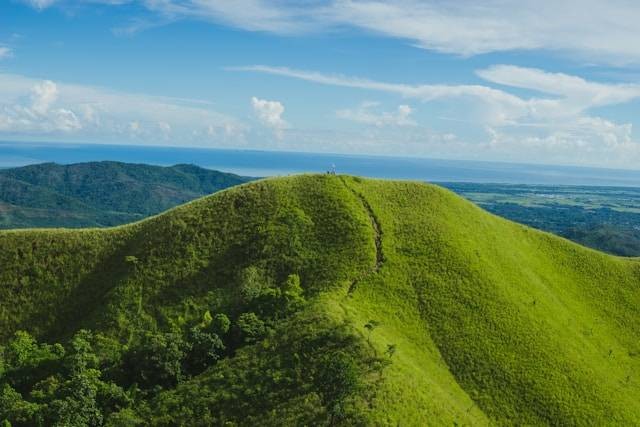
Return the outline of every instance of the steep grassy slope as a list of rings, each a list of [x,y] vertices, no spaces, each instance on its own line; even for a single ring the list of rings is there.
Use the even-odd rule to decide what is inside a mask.
[[[79,227],[116,225],[137,220],[213,192],[248,181],[245,177],[209,170],[190,165],[179,165],[165,167],[115,162],[89,162],[69,165],[47,163],[16,168],[0,170],[0,228],[49,227]]]
[[[416,386],[399,388],[390,380],[384,413],[391,407],[390,402],[397,402],[397,417],[403,416],[404,402],[413,401],[427,409],[426,414],[447,411],[456,419],[467,418],[475,423],[485,419],[510,423],[591,424],[596,423],[637,424],[640,411],[637,401],[638,394],[640,273],[638,261],[611,257],[489,215],[473,205],[437,188],[411,184],[351,180],[350,184],[366,197],[382,225],[386,262],[380,273],[359,286],[350,305],[359,319],[378,318],[388,329],[386,340],[396,340],[401,351],[391,372],[404,368],[404,379],[399,375],[397,385],[409,378]],[[454,393],[459,386],[465,393]],[[422,369],[425,375],[414,375]]]
[[[332,424],[412,425],[491,424],[640,424],[640,262],[612,257],[496,217],[441,188],[417,183],[379,181],[330,176],[301,176],[253,182],[191,203],[139,223],[106,230],[0,232],[0,339],[6,343],[15,330],[26,329],[46,341],[65,341],[82,327],[99,334],[98,353],[107,355],[114,347],[131,345],[133,330],[176,331],[201,320],[204,312],[229,314],[232,325],[241,324],[248,310],[268,320],[270,332],[251,340],[224,342],[233,350],[205,369],[163,389],[131,397],[130,411],[140,420],[159,425],[239,424],[243,425]],[[300,277],[306,302],[293,310],[265,309],[265,304],[246,298],[247,283],[259,284],[261,299],[282,289],[293,273]],[[111,412],[105,420],[114,424],[124,412]],[[29,401],[29,388],[21,383],[15,387]]]

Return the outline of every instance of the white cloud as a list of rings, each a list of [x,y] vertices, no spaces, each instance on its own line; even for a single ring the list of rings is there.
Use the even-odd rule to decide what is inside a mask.
[[[632,136],[632,127],[629,123],[620,125],[598,117],[579,117],[572,122],[535,132],[528,131],[524,132],[520,129],[501,129],[487,128],[487,132],[490,137],[489,152],[494,159],[508,161],[516,160],[531,162],[583,165],[600,167],[604,166],[636,169],[640,156],[640,144],[633,141]]]
[[[455,97],[470,97],[482,99],[488,102],[509,106],[511,110],[522,110],[526,108],[526,103],[521,99],[503,91],[480,85],[414,85],[380,82],[361,78],[338,75],[330,75],[311,71],[297,70],[285,67],[275,67],[260,65],[228,68],[231,70],[257,72],[283,76],[328,85],[378,91],[396,94],[406,98],[415,98],[423,101],[427,101]]]
[[[455,98],[466,100],[483,106],[477,109],[478,120],[487,121],[494,125],[514,122],[517,118],[526,116],[531,108],[526,101],[504,91],[481,85],[410,85],[398,83],[390,83],[340,75],[331,75],[310,71],[297,70],[284,67],[275,67],[259,65],[229,68],[233,70],[265,73],[303,80],[320,84],[384,92],[398,95],[404,98],[413,98],[425,102]]]
[[[586,81],[582,78],[561,73],[550,73],[537,69],[505,65],[497,65],[486,69],[477,71],[478,75],[484,79],[491,82],[509,86],[536,90],[543,93],[557,95],[579,100],[592,107],[597,106],[627,102],[640,96],[640,85],[630,84],[604,84]]]
[[[281,117],[285,110],[282,103],[277,101],[270,101],[252,97],[251,102],[252,107],[255,113],[262,124],[272,129],[278,138],[282,138],[283,131],[289,127],[288,123]]]
[[[284,67],[255,66],[229,68],[232,70],[256,72],[278,75],[321,84],[393,93],[406,98],[415,98],[424,102],[452,98],[468,98],[483,105],[482,114],[484,120],[496,125],[514,124],[525,119],[529,120],[559,118],[577,114],[590,108],[627,102],[640,97],[640,85],[618,85],[589,82],[581,78],[557,73],[548,73],[541,70],[511,66],[497,66],[477,72],[479,76],[491,82],[516,87],[527,88],[554,95],[561,95],[561,98],[533,98],[525,99],[502,90],[482,85],[411,85],[381,82],[349,76],[331,75],[309,71],[296,70]]]
[[[32,89],[32,93],[31,97],[32,101],[32,110],[41,115],[45,115],[58,96],[57,86],[51,81],[47,80],[43,82],[35,85]]]
[[[151,12],[151,16],[144,19],[137,18],[132,24],[133,31],[182,19],[193,19],[224,24],[246,30],[290,34],[338,30],[342,28],[357,28],[390,37],[403,39],[421,48],[458,55],[473,55],[492,52],[541,49],[566,53],[594,62],[619,64],[640,63],[640,45],[637,41],[640,36],[640,8],[635,0],[550,0],[522,1],[486,0],[482,2],[471,0],[444,1],[438,0],[398,0],[391,2],[375,0],[246,0],[148,0],[139,2]],[[23,0],[39,10],[52,5],[57,0]],[[92,3],[119,4],[127,0],[91,0]]]
[[[294,33],[302,31],[311,27],[316,19],[308,14],[309,8],[321,3],[317,1],[298,2],[292,1],[286,1],[275,4],[261,0],[240,0],[228,1],[222,0],[218,1],[186,0],[165,0],[146,2],[148,8],[168,16],[179,18],[198,18],[216,22],[220,22],[252,31],[263,31],[279,33]]]
[[[444,2],[436,0],[402,0],[394,2],[370,1],[347,1],[332,1],[333,20],[377,32],[388,36],[406,39],[423,48],[452,54],[469,55],[500,51],[541,49],[564,51],[605,61],[640,62],[640,46],[637,42],[640,31],[637,23],[640,18],[640,10],[634,0],[570,0],[560,1],[548,0],[509,2],[498,0],[487,0],[480,3],[474,0],[460,0],[453,2]]]
[[[13,55],[13,50],[8,47],[4,46],[0,46],[0,60],[4,59],[9,58]]]
[[[374,0],[337,0],[325,2],[313,1],[304,3],[285,1],[258,1],[238,2],[187,0],[168,0],[155,5],[164,8],[179,5],[194,15],[206,19],[216,19],[233,14],[233,19],[225,19],[231,24],[245,29],[277,32],[346,26],[359,28],[410,41],[422,48],[451,54],[470,55],[500,51],[540,49],[569,52],[601,61],[628,62],[640,62],[640,44],[636,43],[640,35],[640,10],[634,0],[569,0],[565,1],[545,0],[519,2],[462,0],[447,2],[436,0],[400,0],[393,2]]]
[[[64,108],[52,108],[56,100],[58,92],[57,87],[52,81],[44,81],[36,84],[31,88],[30,99],[29,103],[19,103],[11,105],[4,105],[0,110],[0,132],[9,130],[21,132],[27,131],[44,132],[72,132],[82,128],[80,121],[74,112]]]
[[[31,6],[36,9],[41,10],[43,10],[51,6],[58,1],[56,0],[21,0],[25,3]]]
[[[0,74],[0,137],[28,139],[47,139],[62,136],[66,140],[78,140],[86,142],[100,142],[157,144],[161,142],[168,144],[198,146],[234,144],[243,141],[247,126],[236,119],[213,111],[207,102],[118,92],[101,88],[61,83],[8,74]],[[215,138],[205,136],[207,129],[220,129]],[[193,131],[198,131],[195,137]]]
[[[411,107],[403,104],[398,106],[396,112],[382,112],[378,113],[373,110],[379,106],[378,102],[364,102],[355,109],[344,109],[336,112],[338,117],[344,119],[360,123],[371,125],[378,127],[391,126],[415,126],[416,124],[410,117],[413,111]]]
[[[465,127],[488,129],[488,137],[467,137],[464,144],[458,137],[447,140],[442,133],[437,137],[426,138],[420,134],[424,127],[419,125],[413,139],[402,141],[396,131],[396,145],[403,143],[408,147],[413,146],[418,154],[425,151],[410,141],[429,140],[430,154],[441,152],[449,143],[449,157],[454,157],[457,147],[468,156],[483,157],[508,161],[529,161],[637,167],[640,156],[640,144],[634,142],[631,124],[614,122],[590,115],[591,110],[640,99],[640,85],[608,84],[588,81],[582,78],[559,73],[549,73],[542,70],[502,65],[478,71],[478,75],[490,83],[536,91],[538,95],[529,97],[517,96],[504,90],[482,85],[412,85],[382,82],[346,76],[325,74],[279,67],[255,66],[236,68],[234,70],[260,72],[322,84],[364,90],[384,92],[425,102],[452,102],[459,114],[455,119],[466,122]],[[404,113],[376,113],[370,104],[363,104],[358,109],[338,111],[339,117],[369,124],[376,128],[393,122]],[[409,110],[405,110],[404,118],[409,119]],[[384,138],[394,140],[385,133]],[[380,140],[379,133],[374,139]]]

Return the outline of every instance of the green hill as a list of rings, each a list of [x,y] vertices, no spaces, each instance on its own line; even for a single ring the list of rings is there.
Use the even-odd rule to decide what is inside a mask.
[[[46,163],[16,168],[0,170],[0,229],[39,227],[80,227],[111,226],[135,221],[194,199],[231,186],[246,182],[250,179],[231,174],[208,170],[191,165],[178,165],[167,167],[104,161],[64,165]]]
[[[640,416],[640,261],[607,255],[497,217],[446,190],[432,185],[325,175],[262,180],[229,189],[135,224],[102,230],[33,230],[0,232],[0,342],[4,345],[0,374],[0,417],[16,425],[415,425],[639,425]]]

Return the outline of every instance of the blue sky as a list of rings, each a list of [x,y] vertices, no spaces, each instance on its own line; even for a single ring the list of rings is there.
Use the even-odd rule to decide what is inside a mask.
[[[162,145],[390,155],[640,168],[640,25],[640,6],[634,1],[567,0],[563,1],[444,1],[302,0],[145,0],[0,0],[0,140]]]

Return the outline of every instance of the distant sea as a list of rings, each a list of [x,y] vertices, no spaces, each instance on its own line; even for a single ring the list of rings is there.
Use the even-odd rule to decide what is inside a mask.
[[[258,177],[275,176],[309,172],[325,172],[335,166],[336,172],[371,177],[393,179],[405,179],[438,182],[465,182],[488,183],[563,185],[610,186],[623,186],[640,187],[640,171],[576,167],[417,158],[265,151],[135,146],[85,144],[66,144],[11,142],[0,142],[0,167],[5,168],[45,162],[54,162],[64,164],[106,160],[159,165],[172,165],[182,163],[194,164],[206,168],[235,173],[240,175]]]

